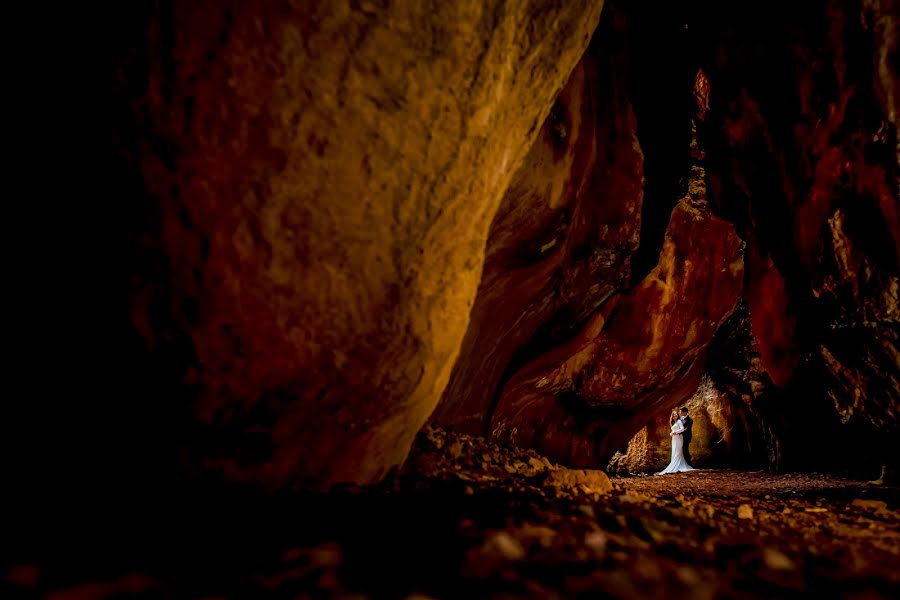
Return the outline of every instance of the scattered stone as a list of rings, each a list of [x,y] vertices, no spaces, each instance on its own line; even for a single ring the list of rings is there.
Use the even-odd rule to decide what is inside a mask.
[[[427,440],[443,439],[443,450],[434,443],[417,443],[408,463],[415,490],[452,482],[449,489],[468,497],[458,510],[468,510],[488,492],[492,503],[507,497],[510,503],[497,514],[503,519],[487,531],[483,514],[460,512],[473,518],[455,521],[468,549],[458,560],[463,564],[459,574],[463,579],[486,578],[531,590],[539,582],[526,571],[534,564],[551,564],[568,573],[575,563],[584,568],[596,562],[603,569],[566,576],[565,594],[541,581],[536,597],[567,597],[577,589],[590,593],[639,583],[625,598],[647,596],[640,585],[691,588],[691,596],[710,599],[728,594],[721,582],[731,577],[712,567],[722,559],[749,565],[743,576],[766,582],[780,591],[811,585],[811,578],[831,576],[830,565],[839,565],[847,576],[856,576],[873,569],[884,570],[875,556],[900,557],[900,514],[883,510],[880,501],[834,502],[830,490],[851,488],[852,482],[815,474],[775,475],[758,472],[698,472],[688,477],[634,477],[609,479],[603,471],[572,469],[554,465],[534,452],[497,446],[480,438],[433,430]],[[704,568],[692,563],[693,558],[678,558],[679,567],[659,561],[662,554],[665,562],[677,557],[702,557]],[[786,550],[817,558],[815,564],[802,564]],[[762,536],[750,538],[739,523],[752,524]],[[764,547],[762,541],[784,539],[784,548]],[[819,523],[813,528],[803,516],[809,508]],[[653,566],[637,568],[638,561],[653,561]],[[714,518],[721,514],[736,515],[738,519]],[[430,470],[414,469],[417,464],[425,464]],[[812,505],[809,498],[827,498]]]
[[[490,535],[481,546],[469,550],[466,554],[462,573],[464,577],[484,578],[506,567],[509,563],[523,559],[526,555],[524,548],[515,538],[505,531],[499,531]]]
[[[646,502],[650,499],[647,495],[635,492],[628,492],[620,496],[620,501],[628,503],[642,503]]]
[[[509,560],[519,560],[525,557],[525,552],[520,543],[507,532],[502,531],[497,533],[488,540],[488,548],[498,551],[500,555]]]
[[[866,499],[860,499],[858,498],[853,500],[852,505],[857,506],[863,508],[877,510],[875,511],[887,509],[887,503],[883,501],[878,500]]]
[[[455,459],[459,458],[462,453],[463,448],[461,443],[457,441],[452,444],[449,448],[448,452],[451,458]]]
[[[597,554],[603,554],[606,549],[608,541],[608,536],[601,531],[592,531],[586,535],[585,540],[586,545]]]
[[[795,567],[794,563],[783,553],[773,548],[765,548],[763,551],[763,561],[768,568],[775,570],[793,570]]]
[[[516,530],[516,536],[527,542],[536,543],[545,547],[550,546],[556,536],[556,531],[546,526],[526,523]]]
[[[580,485],[582,490],[588,493],[596,493],[603,494],[612,491],[613,487],[609,478],[603,471],[597,470],[573,469],[554,469],[550,474],[547,480],[547,484],[563,488],[577,489]]]
[[[684,566],[679,566],[676,571],[676,575],[681,584],[693,588],[700,580],[699,576],[696,570],[690,567]]]
[[[537,479],[504,473],[503,464],[532,463],[525,453],[507,449],[490,450],[499,458],[488,473],[479,470],[487,444],[462,442],[462,456],[455,462],[449,460],[449,446],[458,439],[452,434],[438,455],[428,443],[415,452],[427,451],[437,466],[431,477],[402,478],[393,493],[419,503],[445,499],[412,523],[380,524],[381,508],[376,508],[364,519],[340,509],[313,518],[351,519],[355,525],[344,529],[333,542],[304,547],[291,544],[279,556],[280,561],[249,577],[251,597],[291,595],[305,597],[301,590],[315,588],[334,598],[395,597],[436,592],[459,581],[470,590],[534,590],[534,598],[617,597],[624,599],[686,597],[708,600],[723,597],[756,597],[748,589],[771,591],[770,597],[793,597],[799,591],[843,591],[848,581],[870,581],[884,590],[866,597],[889,597],[899,581],[893,567],[900,555],[900,513],[878,509],[879,504],[826,501],[827,514],[804,518],[810,488],[853,489],[847,482],[825,476],[806,477],[734,472],[710,473],[689,480],[659,477],[612,479],[615,493],[585,496],[586,484],[576,482],[596,473],[558,468],[557,480],[575,485],[549,486]],[[386,585],[370,580],[375,589],[355,587],[369,569],[386,569],[393,558],[383,549],[394,542],[441,566],[427,588],[420,587],[421,574]],[[714,514],[734,515],[736,506],[750,509],[757,521],[713,518]],[[33,576],[10,571],[7,583],[27,581]],[[522,593],[498,593],[490,597],[522,597]],[[382,507],[391,500],[383,496],[374,506]],[[433,494],[434,490],[448,490],[451,495]],[[454,494],[467,495],[460,503]],[[750,523],[756,535],[747,535]],[[371,506],[361,499],[360,509]]]

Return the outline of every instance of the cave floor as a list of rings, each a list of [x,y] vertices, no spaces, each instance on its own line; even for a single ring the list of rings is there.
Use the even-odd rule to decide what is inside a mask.
[[[702,471],[666,476],[637,476],[608,479],[600,472],[563,470],[535,454],[497,448],[481,441],[432,430],[422,435],[405,470],[389,485],[377,489],[348,489],[313,497],[288,496],[263,507],[250,501],[204,503],[197,512],[206,515],[143,533],[124,534],[97,550],[25,555],[7,574],[7,582],[36,595],[59,598],[142,597],[307,597],[311,598],[426,597],[560,598],[609,596],[619,598],[713,598],[792,597],[803,593],[817,597],[900,598],[900,488],[874,487],[828,475],[722,471]]]

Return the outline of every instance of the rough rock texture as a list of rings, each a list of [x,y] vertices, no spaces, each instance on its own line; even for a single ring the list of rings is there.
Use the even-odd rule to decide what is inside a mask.
[[[692,435],[690,446],[691,466],[698,468],[706,468],[727,466],[733,467],[739,464],[740,450],[733,447],[735,426],[741,427],[740,418],[729,396],[718,391],[710,379],[704,378],[694,395],[681,405],[687,407],[693,420]],[[629,441],[626,452],[615,454],[608,466],[608,471],[623,473],[659,472],[671,461],[671,443],[669,413],[663,413],[656,416]]]
[[[482,437],[460,434],[429,425],[419,433],[409,460],[405,464],[399,476],[399,480],[437,479],[466,482],[475,486],[487,484],[505,484],[520,490],[530,485],[541,485],[558,497],[587,496],[597,497],[612,490],[610,479],[603,471],[596,469],[571,469],[553,463],[533,450],[525,450],[500,446],[489,442]]]
[[[576,67],[554,105],[538,137],[506,193],[489,232],[484,269],[466,336],[448,386],[433,419],[439,424],[470,433],[485,433],[502,377],[568,335],[604,301],[627,282],[630,255],[637,249],[643,185],[642,154],[635,134],[636,124],[625,90],[621,15],[608,6],[589,49]]]
[[[900,316],[898,298],[898,256],[900,248],[900,149],[896,132],[898,75],[898,6],[896,2],[796,2],[785,8],[773,25],[768,12],[746,3],[732,10],[711,2],[685,3],[676,19],[684,21],[694,50],[683,61],[701,67],[695,87],[696,122],[706,154],[710,204],[716,215],[733,222],[747,244],[744,295],[751,320],[741,310],[716,336],[705,368],[733,410],[735,423],[729,460],[734,464],[767,466],[775,469],[845,468],[857,473],[867,463],[874,476],[879,461],[895,461],[900,452],[897,409],[900,404]],[[653,454],[662,430],[661,422],[634,442],[635,457]],[[821,439],[842,439],[842,444],[820,444]]]
[[[327,1],[297,4],[210,2],[160,4],[146,30],[148,69],[131,53],[123,71],[144,96],[131,99],[137,132],[135,148],[158,230],[147,232],[147,254],[159,257],[154,272],[139,274],[131,314],[164,378],[170,378],[193,423],[186,461],[234,481],[324,486],[337,481],[375,481],[404,459],[414,436],[436,405],[459,351],[480,277],[488,228],[504,194],[597,24],[602,2],[555,2],[349,3]]]
[[[809,444],[804,431],[816,425],[807,418],[812,413],[804,406],[796,406],[789,394],[774,385],[763,367],[755,337],[751,333],[750,317],[745,302],[741,301],[735,311],[716,333],[710,345],[705,371],[721,403],[728,408],[728,464],[733,467],[756,468],[763,467],[776,470],[799,466],[808,455],[823,452],[820,444]],[[785,454],[796,454],[798,460],[792,464],[785,460]],[[790,446],[790,452],[785,452],[785,445]],[[791,423],[790,414],[796,417]],[[792,423],[796,428],[789,430]]]
[[[563,154],[553,135],[560,130],[552,117],[507,196],[491,230],[488,261],[463,350],[436,416],[437,423],[472,432],[483,431],[487,419],[491,436],[506,443],[540,450],[555,459],[576,466],[602,466],[649,418],[695,393],[703,367],[703,352],[716,328],[735,306],[741,289],[742,266],[740,244],[731,227],[707,211],[702,149],[691,135],[691,116],[706,107],[707,80],[695,81],[696,70],[688,74],[685,101],[663,107],[651,84],[650,69],[639,44],[653,33],[680,40],[676,27],[648,27],[640,14],[607,6],[592,48],[582,61],[585,68],[597,64],[603,85],[587,89],[577,69],[561,100],[574,107],[577,94],[607,92],[614,100],[601,104],[593,130],[588,120]],[[639,234],[642,264],[648,260],[647,249],[658,248],[652,260],[659,263],[635,290],[623,293]],[[581,184],[592,161],[576,159],[589,151],[591,142],[600,152],[591,186],[549,186],[544,182],[570,178]],[[556,214],[547,208],[555,203],[573,204],[584,216],[561,228]],[[653,181],[641,179],[645,157],[635,146],[636,135],[652,146]],[[526,268],[509,258],[523,255],[516,241],[524,238],[532,256],[547,255]],[[640,226],[642,215],[663,223],[664,242],[656,243],[654,229]],[[630,96],[641,100],[636,122],[631,116]],[[642,203],[641,185],[653,191],[651,206]],[[681,63],[671,77],[680,80],[686,67]],[[577,143],[590,131],[596,135],[582,146]],[[701,99],[691,97],[691,87],[700,87]],[[662,113],[666,124],[653,128]],[[686,119],[669,124],[672,114]],[[684,139],[683,147],[669,142]]]
[[[562,600],[566,598],[679,599],[831,597],[897,598],[900,593],[900,492],[897,488],[873,489],[845,479],[820,475],[777,475],[718,470],[657,477],[608,478],[600,471],[590,471],[589,480],[532,453],[501,448],[479,439],[430,429],[418,436],[406,467],[391,485],[288,498],[230,505],[220,496],[195,514],[183,514],[140,536],[132,534],[117,544],[84,543],[89,536],[73,536],[69,552],[49,553],[43,528],[25,528],[16,520],[3,533],[12,555],[1,574],[9,597],[74,598],[232,598],[517,598]]]
[[[694,392],[700,380],[706,347],[719,325],[733,310],[740,296],[743,271],[741,244],[731,225],[709,214],[700,195],[690,195],[679,203],[672,215],[659,264],[635,290],[611,298],[574,338],[524,367],[506,384],[492,418],[491,437],[524,447],[535,447],[553,459],[577,466],[605,465],[614,452],[626,443],[648,419]]]
[[[704,377],[696,393],[686,403],[695,421],[691,453],[696,467],[719,467],[779,470],[806,468],[833,469],[846,463],[846,446],[810,443],[809,431],[817,431],[821,435],[841,435],[832,422],[830,429],[821,411],[812,410],[810,406],[793,401],[791,390],[783,390],[774,385],[763,368],[756,341],[751,332],[750,317],[743,299],[732,314],[718,329],[710,342],[704,367]],[[610,471],[625,472],[658,471],[668,463],[670,455],[668,412],[661,412],[629,442],[626,452],[616,454],[609,466]]]
[[[584,104],[597,110],[594,122],[583,118],[566,145],[556,139],[561,125],[552,117],[516,178],[490,231],[486,266],[463,349],[435,418],[440,424],[475,433],[487,430],[497,440],[542,451],[556,460],[578,466],[601,466],[649,418],[694,394],[703,366],[703,352],[718,324],[729,314],[739,297],[742,268],[738,239],[728,224],[712,216],[705,207],[705,178],[702,150],[692,137],[691,116],[707,103],[692,97],[696,71],[684,66],[681,53],[669,59],[677,68],[663,80],[686,80],[685,97],[668,106],[656,92],[658,68],[641,46],[649,39],[683,40],[680,26],[649,27],[638,10],[608,5],[592,46],[558,102],[559,116],[573,113],[579,98],[609,95],[607,102]],[[626,292],[632,255],[638,255],[643,273],[650,271],[645,262],[659,263],[634,291]],[[654,150],[648,157],[638,149],[636,137]],[[641,110],[634,119],[630,99],[636,97]],[[643,180],[643,165],[651,165],[654,177]],[[575,209],[563,209],[562,226],[554,204]],[[650,206],[643,202],[644,189],[652,192]],[[572,182],[566,187],[548,183],[560,180]],[[652,219],[650,227],[642,227],[642,216]],[[600,157],[587,155],[594,146]],[[522,255],[534,257],[523,265]]]
[[[897,6],[895,1],[790,2],[774,11],[741,1],[734,16],[720,3],[627,1],[607,11],[586,55],[601,3],[466,2],[434,7],[405,2],[181,3],[166,1],[93,7],[85,38],[95,61],[72,60],[84,84],[71,87],[85,113],[83,187],[91,201],[63,203],[82,220],[62,227],[66,244],[30,276],[48,287],[46,313],[73,327],[28,332],[29,382],[39,382],[42,402],[31,402],[35,435],[22,435],[77,489],[124,488],[110,471],[154,489],[147,472],[173,463],[217,479],[317,488],[341,480],[375,481],[403,459],[413,434],[443,396],[437,420],[467,430],[495,428],[499,439],[544,448],[556,458],[597,466],[648,420],[691,395],[709,363],[703,352],[738,286],[735,272],[712,264],[731,264],[732,223],[746,243],[745,293],[759,355],[740,358],[754,373],[722,386],[733,404],[742,399],[780,466],[817,443],[800,437],[850,432],[863,444],[878,430],[895,440],[898,402]],[[692,120],[709,152],[705,164],[690,145]],[[782,392],[748,393],[763,371]],[[695,205],[708,174],[713,216]],[[42,468],[21,467],[35,479],[57,481]],[[92,18],[111,12],[113,25]]]
[[[704,66],[710,82],[710,111],[704,127],[710,182],[710,200],[717,213],[733,221],[748,243],[746,297],[763,365],[774,383],[790,387],[795,402],[817,411],[827,397],[833,405],[832,411],[848,426],[884,432],[897,443],[900,402],[900,313],[898,309],[898,256],[900,252],[900,174],[896,117],[898,69],[897,2],[797,2],[786,6],[774,23],[764,11],[747,8],[729,13],[710,6],[698,35],[705,47]],[[760,43],[758,33],[763,23],[769,32],[766,43]]]

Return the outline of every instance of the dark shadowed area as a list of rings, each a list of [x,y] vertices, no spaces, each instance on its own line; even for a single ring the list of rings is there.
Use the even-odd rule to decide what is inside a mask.
[[[15,177],[28,191],[9,216],[20,237],[11,281],[13,378],[5,407],[2,581],[21,596],[54,598],[187,597],[693,597],[900,597],[900,43],[898,0],[745,1],[535,0],[237,2],[229,0],[141,1],[69,7],[53,15],[61,30],[18,91],[50,87],[56,107],[34,122]],[[686,406],[693,422],[688,452],[694,471],[652,477],[672,460],[671,411]]]

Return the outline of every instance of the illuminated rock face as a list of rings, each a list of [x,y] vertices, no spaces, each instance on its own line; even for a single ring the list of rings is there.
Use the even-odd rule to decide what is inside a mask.
[[[718,329],[709,345],[705,365],[706,372],[696,392],[680,405],[672,404],[671,409],[686,405],[694,421],[690,453],[692,466],[699,468],[713,468],[717,467],[778,470],[785,468],[784,449],[788,445],[792,452],[807,441],[802,430],[789,430],[786,417],[790,412],[790,398],[774,386],[762,367],[756,342],[750,331],[750,319],[745,304],[741,302],[733,313]],[[669,412],[661,411],[629,441],[627,448],[615,455],[609,465],[610,472],[657,472],[667,465],[671,457]],[[813,453],[821,453],[821,449],[813,449]]]
[[[672,126],[645,126],[644,138],[653,146],[654,183],[644,181],[645,154],[638,147],[639,118],[630,107],[629,81],[635,81],[647,121],[652,125],[660,112],[674,112],[654,97],[646,72],[625,69],[637,44],[624,35],[635,19],[611,5],[604,14],[594,42],[556,105],[559,115],[573,114],[579,105],[592,107],[594,114],[571,122],[579,124],[562,144],[553,136],[561,127],[551,118],[508,193],[492,227],[485,270],[464,346],[434,421],[470,433],[486,433],[505,443],[539,449],[554,460],[585,467],[604,466],[614,450],[625,443],[647,418],[694,394],[703,367],[703,352],[717,326],[734,308],[741,289],[742,266],[739,241],[731,225],[713,216],[706,207],[702,164],[686,165],[682,201],[678,204],[672,164],[691,157],[690,136],[683,147],[671,143]],[[629,287],[630,263],[640,244],[654,248],[657,227],[641,228],[641,214],[664,219],[656,255],[650,258],[659,264],[634,291],[622,293]],[[690,131],[691,111],[676,111]],[[644,189],[653,190],[652,206],[644,207]],[[561,179],[571,183],[567,186],[547,184]],[[685,92],[690,102],[691,72]]]
[[[710,5],[682,14],[697,41],[696,67],[703,69],[703,84],[696,101],[709,109],[696,121],[706,150],[710,208],[717,216],[733,223],[746,244],[744,294],[750,317],[746,334],[723,333],[734,347],[713,343],[705,368],[715,381],[735,422],[727,462],[786,469],[845,466],[854,470],[867,462],[875,472],[880,461],[895,462],[900,453],[900,305],[898,301],[898,257],[900,253],[900,146],[898,142],[898,5],[892,1],[853,4],[793,3],[773,28],[761,13],[748,5],[733,11]],[[664,444],[664,411],[635,440],[620,464],[655,469],[654,453]],[[843,440],[841,445],[822,448],[818,436]],[[767,43],[760,43],[759,30],[770,33]]]
[[[481,274],[488,229],[507,188],[537,136],[557,94],[582,55],[599,18],[602,2],[456,2],[425,6],[415,2],[363,3],[358,7],[331,0],[300,5],[175,3],[158,11],[147,30],[150,61],[144,80],[131,84],[147,91],[134,105],[141,170],[159,230],[148,232],[148,252],[161,258],[163,272],[137,278],[132,317],[155,357],[172,356],[177,344],[189,359],[166,365],[166,376],[191,387],[184,395],[194,422],[190,461],[230,481],[259,482],[273,489],[292,481],[303,487],[325,487],[336,481],[374,482],[405,458],[414,436],[439,401],[463,339]]]
[[[503,377],[528,354],[532,356],[550,348],[627,283],[630,258],[638,244],[643,186],[643,157],[635,134],[636,121],[625,92],[623,49],[615,34],[615,18],[606,13],[587,53],[573,72],[518,173],[514,177],[490,229],[484,271],[460,355],[434,419],[437,423],[473,434],[484,434]]]
[[[895,461],[900,454],[900,311],[898,307],[898,258],[900,251],[900,147],[898,143],[898,5],[894,2],[828,3],[793,3],[774,24],[748,3],[733,11],[709,4],[699,11],[683,13],[697,39],[697,63],[707,79],[701,97],[709,110],[698,123],[707,156],[710,206],[715,214],[733,223],[747,244],[744,295],[751,319],[752,340],[730,350],[743,356],[737,362],[720,360],[723,347],[711,348],[707,369],[743,419],[735,429],[757,448],[767,448],[766,465],[775,468],[801,468]],[[634,446],[634,462],[641,462],[642,447],[652,448],[664,414]],[[733,443],[729,460],[736,464],[749,454],[762,458],[741,443]],[[842,439],[841,445],[823,448],[818,436]],[[767,30],[767,43],[760,43],[759,31]]]
[[[710,380],[702,380],[698,392],[684,403],[693,421],[690,448],[690,465],[696,468],[708,468],[726,465],[730,467],[740,466],[735,457],[739,454],[733,447],[733,435],[736,419],[734,408],[727,395],[718,393]],[[671,460],[671,426],[669,413],[659,413],[631,439],[624,453],[616,453],[608,466],[608,471],[621,473],[658,472],[665,468]]]
[[[693,395],[704,372],[714,378],[737,417],[746,413],[774,453],[767,465],[802,450],[803,430],[851,424],[895,435],[900,401],[898,102],[896,3],[863,0],[858,6],[808,2],[786,3],[777,22],[748,2],[734,15],[714,3],[623,3],[606,8],[598,30],[602,2],[455,2],[422,8],[415,2],[316,2],[293,5],[159,2],[159,10],[114,43],[127,47],[104,84],[115,90],[114,154],[139,183],[108,203],[129,217],[103,254],[136,256],[109,287],[128,288],[129,303],[107,301],[95,312],[141,339],[107,364],[128,369],[96,405],[128,424],[115,429],[96,424],[98,455],[130,445],[153,463],[161,453],[141,448],[150,438],[193,474],[268,487],[323,488],[340,481],[375,482],[405,458],[414,434],[432,413],[438,424],[543,452],[572,466],[600,467],[644,425]],[[708,346],[743,294],[756,342],[741,367],[753,375],[728,383]],[[764,376],[785,392],[748,393]],[[690,144],[692,116],[706,159]],[[773,410],[780,403],[804,410]]]
[[[577,466],[604,464],[648,419],[694,393],[702,373],[705,349],[721,322],[732,312],[740,296],[743,271],[741,244],[731,225],[711,215],[707,210],[686,197],[673,212],[658,266],[632,291],[611,298],[571,341],[554,348],[516,373],[505,386],[492,417],[491,436],[520,446],[535,447],[553,459]]]

